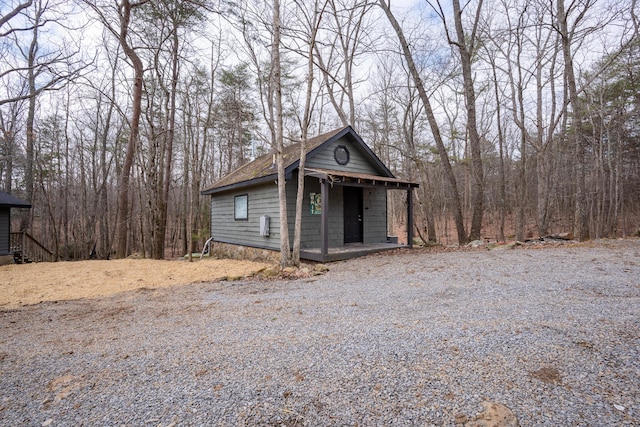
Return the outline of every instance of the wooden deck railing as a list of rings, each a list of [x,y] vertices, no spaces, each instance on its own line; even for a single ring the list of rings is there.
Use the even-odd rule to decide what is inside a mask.
[[[55,254],[48,249],[26,232],[12,232],[10,235],[10,251],[14,254],[14,258],[18,263],[31,262],[52,262],[56,260]]]

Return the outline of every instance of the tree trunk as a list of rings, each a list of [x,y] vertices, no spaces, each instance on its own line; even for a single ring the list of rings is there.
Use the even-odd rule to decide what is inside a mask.
[[[131,224],[129,200],[130,176],[138,141],[143,89],[143,63],[133,48],[128,43],[127,39],[132,6],[129,0],[122,0],[120,14],[120,29],[119,40],[124,52],[132,63],[134,71],[133,104],[130,125],[130,132],[118,187],[118,222],[116,226],[116,233],[115,258],[125,258],[128,254],[127,243]]]
[[[306,152],[307,142],[312,110],[311,103],[313,88],[313,79],[314,65],[313,56],[318,28],[320,24],[324,8],[319,12],[315,3],[312,24],[312,30],[308,42],[307,79],[305,103],[301,126],[300,160],[298,170],[299,172],[298,179],[294,231],[294,235],[292,261],[295,266],[300,264],[301,239],[302,213],[303,209],[304,191]]]
[[[569,140],[574,150],[575,191],[574,214],[574,235],[579,241],[589,240],[589,228],[587,206],[585,171],[585,154],[584,133],[582,121],[583,113],[579,100],[571,50],[572,34],[569,32],[564,0],[557,0],[558,25],[561,37],[564,64],[565,78],[568,90],[569,98],[572,109],[572,128],[569,133]]]
[[[451,199],[453,206],[453,211],[459,244],[463,244],[467,243],[467,237],[464,224],[459,193],[456,180],[440,131],[439,126],[437,122],[428,96],[419,73],[412,56],[409,46],[402,30],[398,22],[390,11],[390,7],[386,0],[379,0],[379,4],[384,11],[396,33],[399,39],[403,52],[404,56],[426,112],[428,121],[433,135],[449,186],[451,193]]]
[[[173,149],[175,137],[176,107],[176,94],[179,75],[178,52],[179,44],[177,23],[173,21],[172,34],[171,67],[171,83],[169,92],[168,121],[168,127],[166,137],[166,143],[163,154],[164,164],[157,165],[161,168],[164,168],[159,184],[158,211],[157,223],[155,228],[154,239],[152,246],[152,258],[157,259],[164,259],[165,244],[167,225],[169,193],[172,175]]]
[[[287,211],[286,185],[284,159],[284,139],[283,118],[282,95],[281,73],[280,50],[280,33],[281,29],[280,16],[280,0],[274,0],[273,7],[273,27],[272,64],[272,83],[275,106],[275,144],[278,181],[279,210],[280,218],[280,244],[281,258],[280,263],[283,268],[291,265],[291,258],[289,236]]]
[[[25,181],[25,188],[27,200],[33,204],[34,202],[34,150],[35,136],[34,129],[36,98],[36,86],[35,65],[36,57],[38,50],[38,34],[40,26],[40,20],[42,12],[41,5],[38,1],[36,8],[32,33],[32,39],[29,48],[27,61],[28,59],[27,81],[29,93],[28,104],[28,109],[26,121],[26,138]],[[31,210],[24,210],[21,217],[20,231],[31,231]]]
[[[493,85],[496,107],[496,126],[498,135],[499,155],[499,165],[498,169],[499,181],[499,192],[498,196],[499,200],[498,205],[498,234],[497,238],[499,242],[505,242],[505,234],[504,230],[505,226],[505,220],[507,211],[506,190],[506,184],[504,154],[505,141],[502,120],[502,111],[499,93],[499,90],[495,58],[491,57],[490,59],[492,67]]]
[[[476,106],[476,99],[471,64],[475,38],[475,29],[472,33],[468,43],[462,24],[462,12],[460,8],[459,0],[453,0],[454,21],[457,38],[457,45],[460,56],[462,68],[467,115],[467,129],[471,154],[471,199],[472,219],[469,240],[480,240],[484,205],[484,176],[481,152],[481,140],[477,129]],[[477,8],[476,23],[483,2],[480,0]]]
[[[3,143],[2,151],[4,154],[0,164],[3,170],[5,178],[4,185],[2,188],[5,192],[10,193],[12,192],[12,181],[14,157],[16,131],[17,123],[19,119],[19,107],[20,103],[15,103],[10,105],[9,114],[6,120],[2,111],[0,111],[0,130],[1,134],[0,139]]]

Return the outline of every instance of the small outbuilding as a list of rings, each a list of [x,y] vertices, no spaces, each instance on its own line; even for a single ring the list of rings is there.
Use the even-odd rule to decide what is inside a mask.
[[[400,247],[397,237],[390,236],[387,211],[387,191],[392,190],[407,191],[407,247],[412,245],[412,189],[418,187],[418,183],[397,179],[349,125],[318,136],[307,141],[306,152],[304,206],[302,220],[301,258],[317,261],[330,261],[350,258],[382,250]],[[216,182],[201,194],[211,196],[211,232],[214,245],[232,245],[276,251],[280,251],[279,210],[275,155],[268,154],[242,166]],[[289,235],[292,240],[300,156],[300,143],[285,147],[284,155]]]
[[[3,191],[0,191],[0,259],[0,263],[4,259],[8,259],[13,263],[13,252],[11,249],[11,216],[10,218],[11,208],[31,208],[31,204]]]

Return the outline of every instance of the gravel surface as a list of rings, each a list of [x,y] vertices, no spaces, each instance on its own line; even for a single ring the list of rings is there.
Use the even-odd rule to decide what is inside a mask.
[[[67,426],[334,425],[338,426],[399,425],[480,425],[484,402],[495,402],[511,410],[521,426],[640,426],[640,239],[602,241],[588,246],[530,249],[387,253],[331,264],[327,275],[292,281],[221,282],[131,292],[105,298],[39,304],[0,312],[0,426]]]

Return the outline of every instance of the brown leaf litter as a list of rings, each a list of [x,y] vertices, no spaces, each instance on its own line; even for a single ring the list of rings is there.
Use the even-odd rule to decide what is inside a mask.
[[[57,301],[108,296],[114,294],[143,288],[152,289],[203,282],[210,282],[222,280],[236,280],[240,278],[254,275],[273,266],[267,263],[224,259],[205,259],[194,262],[139,259],[122,259],[120,260],[100,260],[48,263],[16,264],[0,266],[0,309],[10,309],[47,301]]]

